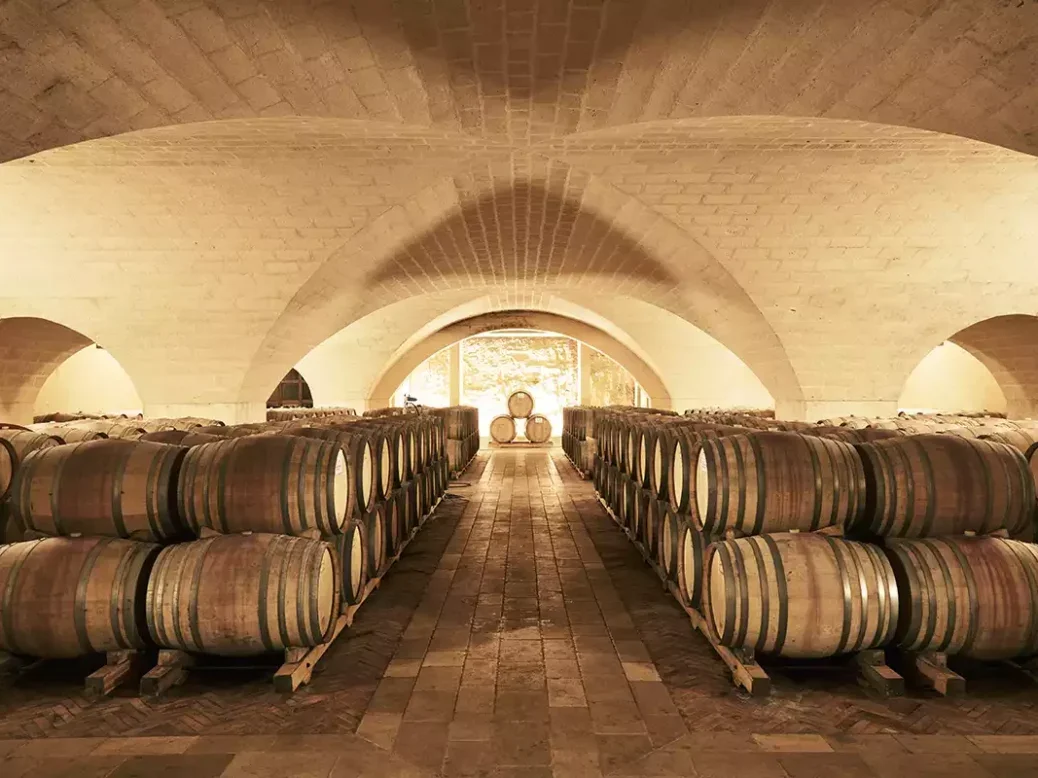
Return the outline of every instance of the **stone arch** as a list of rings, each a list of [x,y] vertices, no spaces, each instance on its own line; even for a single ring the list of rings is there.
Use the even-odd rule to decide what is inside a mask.
[[[1006,314],[981,321],[969,326],[947,339],[976,357],[992,374],[1005,395],[1007,415],[1012,418],[1034,417],[1038,412],[1038,316],[1027,314]]]
[[[271,394],[266,403],[268,408],[296,406],[314,407],[313,395],[309,383],[297,368],[291,368]]]
[[[650,396],[655,407],[671,408],[670,392],[657,372],[634,352],[604,331],[578,320],[542,311],[501,311],[476,316],[453,323],[433,333],[408,349],[385,367],[372,388],[368,400],[369,408],[388,404],[394,392],[408,375],[430,356],[472,335],[504,329],[529,329],[549,331],[573,338],[601,352],[629,371]]]
[[[68,359],[94,343],[91,338],[71,328],[48,319],[25,316],[0,319],[0,420],[24,424],[32,421],[36,399],[48,378]],[[81,410],[76,407],[59,410]]]
[[[356,320],[389,304],[440,292],[463,289],[481,293],[505,291],[527,298],[573,290],[631,297],[657,306],[688,321],[730,349],[757,374],[773,396],[793,405],[803,401],[803,392],[785,349],[760,309],[722,265],[683,229],[636,199],[561,162],[547,160],[535,176],[497,181],[492,167],[440,182],[403,205],[390,208],[331,255],[302,287],[272,327],[255,355],[242,384],[240,401],[251,402],[276,382],[278,376],[320,343]]]

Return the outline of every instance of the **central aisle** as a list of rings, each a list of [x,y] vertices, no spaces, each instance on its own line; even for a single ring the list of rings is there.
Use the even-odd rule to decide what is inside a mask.
[[[496,767],[543,767],[544,774],[582,776],[607,772],[685,734],[686,729],[601,561],[582,519],[584,513],[607,522],[589,483],[582,481],[556,451],[496,451],[467,488],[451,488],[469,501],[427,590],[356,732],[410,762],[449,775],[490,775]]]

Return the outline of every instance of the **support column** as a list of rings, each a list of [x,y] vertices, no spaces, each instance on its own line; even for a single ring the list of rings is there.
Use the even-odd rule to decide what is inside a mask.
[[[591,393],[592,381],[590,359],[590,349],[582,342],[578,340],[578,377],[579,375],[578,404],[582,405],[591,403]]]
[[[457,406],[461,404],[461,396],[462,370],[460,341],[449,347],[449,404],[452,406]]]

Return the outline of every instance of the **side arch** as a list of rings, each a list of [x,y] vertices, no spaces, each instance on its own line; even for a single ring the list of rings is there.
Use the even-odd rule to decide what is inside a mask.
[[[1028,418],[1038,414],[1038,316],[1026,314],[1008,314],[980,321],[960,331],[948,339],[974,356],[990,371],[1005,395],[1007,415],[1011,418]]]
[[[529,329],[550,331],[576,339],[608,356],[631,373],[652,399],[655,407],[671,409],[671,395],[660,376],[638,355],[614,338],[601,330],[583,322],[553,313],[533,311],[499,311],[472,317],[446,326],[412,346],[386,366],[372,388],[368,400],[368,407],[390,404],[393,393],[413,370],[432,355],[472,335],[503,329]]]

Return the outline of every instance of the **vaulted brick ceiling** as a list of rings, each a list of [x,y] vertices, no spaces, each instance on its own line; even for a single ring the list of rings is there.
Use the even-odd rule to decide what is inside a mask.
[[[722,115],[775,115],[847,118],[943,131],[1034,153],[1038,148],[1038,11],[1032,0],[424,0],[5,0],[0,3],[0,160],[124,131],[210,120],[294,115],[368,119],[525,142],[640,121]]]

